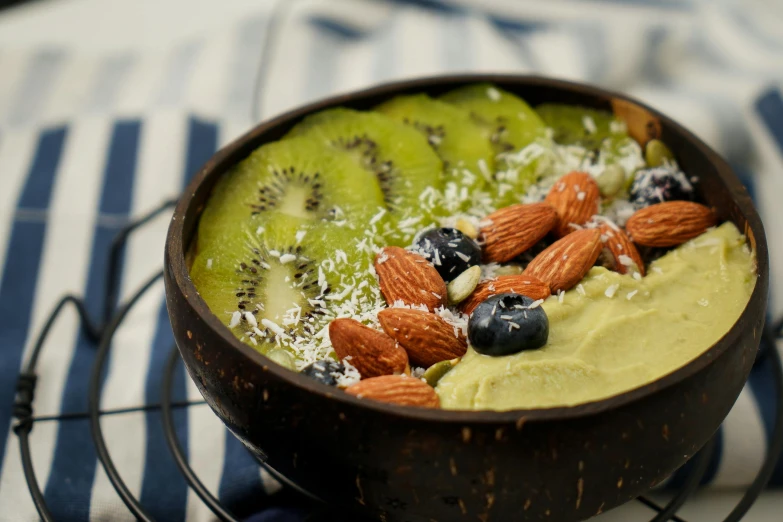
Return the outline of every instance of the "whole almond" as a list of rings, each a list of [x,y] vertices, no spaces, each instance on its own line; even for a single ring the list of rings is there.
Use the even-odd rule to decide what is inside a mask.
[[[378,318],[382,328],[389,336],[393,338],[405,349],[411,362],[416,365],[426,367],[446,359],[452,359],[463,356],[467,350],[467,340],[461,331],[455,328],[438,315],[418,310],[399,308],[389,308],[378,312]]]
[[[364,378],[404,373],[408,365],[408,357],[406,352],[394,339],[383,333],[368,327],[355,320],[347,318],[340,318],[332,321],[329,326],[329,335],[333,347],[340,360],[350,356],[349,363],[355,367]]]
[[[615,225],[604,222],[598,228],[601,234],[602,241],[611,253],[614,260],[614,270],[624,275],[629,272],[634,263],[642,276],[646,275],[643,261],[640,254],[635,246],[624,231]]]
[[[425,305],[430,311],[447,304],[447,289],[445,283],[432,264],[423,257],[400,247],[386,247],[377,255],[374,266],[379,279],[380,290],[389,305],[399,300],[408,305]]]
[[[627,220],[626,229],[633,242],[644,246],[657,247],[669,247],[679,245],[702,234],[709,228],[717,224],[717,217],[711,209],[701,204],[685,201],[671,201],[651,205],[636,212]]]
[[[390,375],[365,379],[346,388],[345,392],[360,398],[372,399],[377,401],[402,405],[429,408],[440,408],[440,402],[439,397],[431,386],[417,378],[402,376]]]
[[[552,294],[556,293],[560,290],[566,291],[576,285],[587,273],[594,264],[602,249],[601,234],[597,229],[584,229],[575,231],[554,243],[538,255],[527,267],[524,274],[535,277],[548,284]]]
[[[549,204],[555,209],[558,219],[554,232],[556,236],[563,237],[577,229],[571,224],[581,226],[588,222],[592,216],[598,213],[600,200],[600,189],[593,177],[586,173],[575,171],[560,178],[552,187],[545,200]]]
[[[524,295],[534,300],[544,299],[551,295],[549,285],[537,278],[526,275],[507,275],[488,280],[481,283],[477,286],[475,291],[460,305],[460,310],[466,314],[471,314],[475,307],[488,298],[494,295],[504,293],[514,293]]]
[[[531,204],[517,204],[502,208],[487,216],[482,222],[487,224],[481,228],[480,237],[483,247],[483,257],[486,262],[505,262],[512,259],[530,248],[543,238],[557,223],[557,215],[554,208],[544,202]]]

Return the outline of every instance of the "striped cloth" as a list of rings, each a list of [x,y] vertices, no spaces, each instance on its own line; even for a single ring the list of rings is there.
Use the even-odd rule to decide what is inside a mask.
[[[211,153],[257,121],[315,98],[395,79],[457,71],[535,73],[605,85],[639,97],[684,123],[729,159],[756,197],[771,241],[773,274],[771,311],[777,318],[783,309],[783,205],[783,39],[780,32],[783,8],[758,0],[742,3],[730,1],[618,0],[523,2],[512,0],[393,1],[317,0],[280,5],[259,0],[257,16],[175,47],[144,54],[85,55],[54,48],[0,51],[0,380],[0,432],[0,485],[0,521],[36,520],[25,483],[11,417],[16,375],[48,313],[64,292],[86,296],[89,311],[97,318],[110,241],[121,226],[176,194]],[[102,424],[111,454],[128,487],[157,520],[211,520],[211,514],[184,482],[163,440],[159,410],[137,407],[159,402],[163,363],[173,342],[159,283],[135,306],[116,336],[103,385],[102,409],[117,412],[103,417]],[[35,471],[48,503],[57,520],[132,520],[97,461],[86,418],[88,378],[96,348],[79,330],[76,315],[69,310],[56,324],[39,363],[32,450]],[[306,507],[264,472],[203,404],[174,410],[176,427],[191,464],[205,485],[240,517],[261,510],[254,520],[301,520]],[[764,456],[772,420],[771,380],[766,364],[759,364],[721,431],[707,480],[718,487],[738,487],[750,483]],[[162,266],[163,242],[169,216],[162,216],[132,236],[123,260],[121,299],[126,298]],[[201,399],[180,367],[175,380],[175,401]],[[265,81],[255,87],[263,50]],[[783,462],[772,479],[783,486]]]

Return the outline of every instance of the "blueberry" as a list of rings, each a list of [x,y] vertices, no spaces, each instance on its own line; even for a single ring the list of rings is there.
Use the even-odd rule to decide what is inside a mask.
[[[632,202],[642,205],[650,205],[673,200],[693,200],[693,186],[683,172],[671,166],[661,166],[637,171],[629,192],[629,198]]]
[[[525,350],[537,349],[545,345],[548,339],[549,327],[547,316],[541,306],[531,307],[534,302],[531,298],[518,294],[506,293],[493,296],[479,304],[471,314],[468,325],[468,336],[471,344],[476,351],[482,354],[494,356],[510,355]]]
[[[420,235],[415,243],[415,251],[431,261],[445,282],[450,282],[467,269],[480,263],[481,257],[481,250],[478,244],[458,230],[453,228],[440,228],[429,230]]]
[[[301,373],[310,377],[321,383],[331,386],[335,386],[337,383],[334,373],[341,374],[345,372],[345,366],[341,363],[327,359],[317,361],[307,366],[301,370]]]

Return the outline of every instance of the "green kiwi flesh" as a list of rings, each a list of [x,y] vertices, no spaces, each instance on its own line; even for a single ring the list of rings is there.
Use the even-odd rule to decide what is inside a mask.
[[[216,242],[201,248],[193,261],[190,273],[200,295],[223,323],[228,325],[239,339],[264,353],[273,348],[285,347],[295,355],[290,342],[296,336],[314,336],[335,314],[330,305],[331,296],[336,292],[353,291],[357,300],[380,299],[371,290],[375,280],[368,268],[369,257],[353,248],[344,231],[334,223],[324,222],[315,226],[298,240],[291,240],[301,228],[300,221],[290,216],[279,214],[269,218],[266,228],[260,231],[241,224],[220,243]],[[350,265],[350,285],[336,267],[332,255],[337,251],[341,252],[345,263]]]
[[[213,190],[199,224],[198,245],[199,251],[215,242],[220,243],[238,227],[243,226],[251,230],[264,229],[269,218],[279,215],[288,216],[297,226],[288,240],[293,243],[296,231],[307,229],[324,221],[340,221],[346,215],[370,215],[384,206],[383,195],[377,182],[355,163],[350,155],[312,141],[296,139],[270,143],[258,148],[223,177]]]
[[[490,178],[494,168],[494,151],[481,128],[473,122],[468,112],[452,105],[432,98],[425,94],[405,96],[398,96],[378,106],[373,109],[401,123],[411,126],[424,135],[443,162],[446,183],[454,182],[471,190],[481,189]]]
[[[536,107],[536,111],[547,126],[551,128],[554,132],[553,138],[556,143],[567,145],[579,145],[589,149],[598,149],[606,139],[615,139],[627,137],[624,124],[610,112],[586,107],[561,104],[543,104]]]
[[[536,112],[528,104],[518,97],[490,84],[473,84],[449,92],[441,97],[443,101],[467,110],[476,123],[480,125],[498,154],[519,151],[535,140],[545,136],[546,128],[544,123]]]
[[[419,196],[428,188],[439,190],[442,186],[442,162],[431,149],[427,141],[420,133],[385,116],[374,112],[363,112],[342,108],[336,108],[323,111],[307,117],[290,131],[289,137],[305,137],[351,155],[356,163],[376,178],[383,194],[385,204],[390,213],[398,218],[404,218],[411,210],[419,207]]]

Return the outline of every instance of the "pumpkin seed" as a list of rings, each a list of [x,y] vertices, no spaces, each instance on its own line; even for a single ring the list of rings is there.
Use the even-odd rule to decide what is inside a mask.
[[[450,304],[456,304],[467,298],[475,289],[481,277],[481,268],[478,266],[473,266],[463,272],[447,285],[448,300]]]
[[[460,361],[460,357],[455,359],[441,361],[431,366],[424,372],[423,377],[429,386],[435,387],[441,378],[449,372]]]
[[[675,159],[670,149],[661,141],[656,139],[652,139],[646,144],[645,151],[645,161],[649,167],[656,167],[664,165]]]

